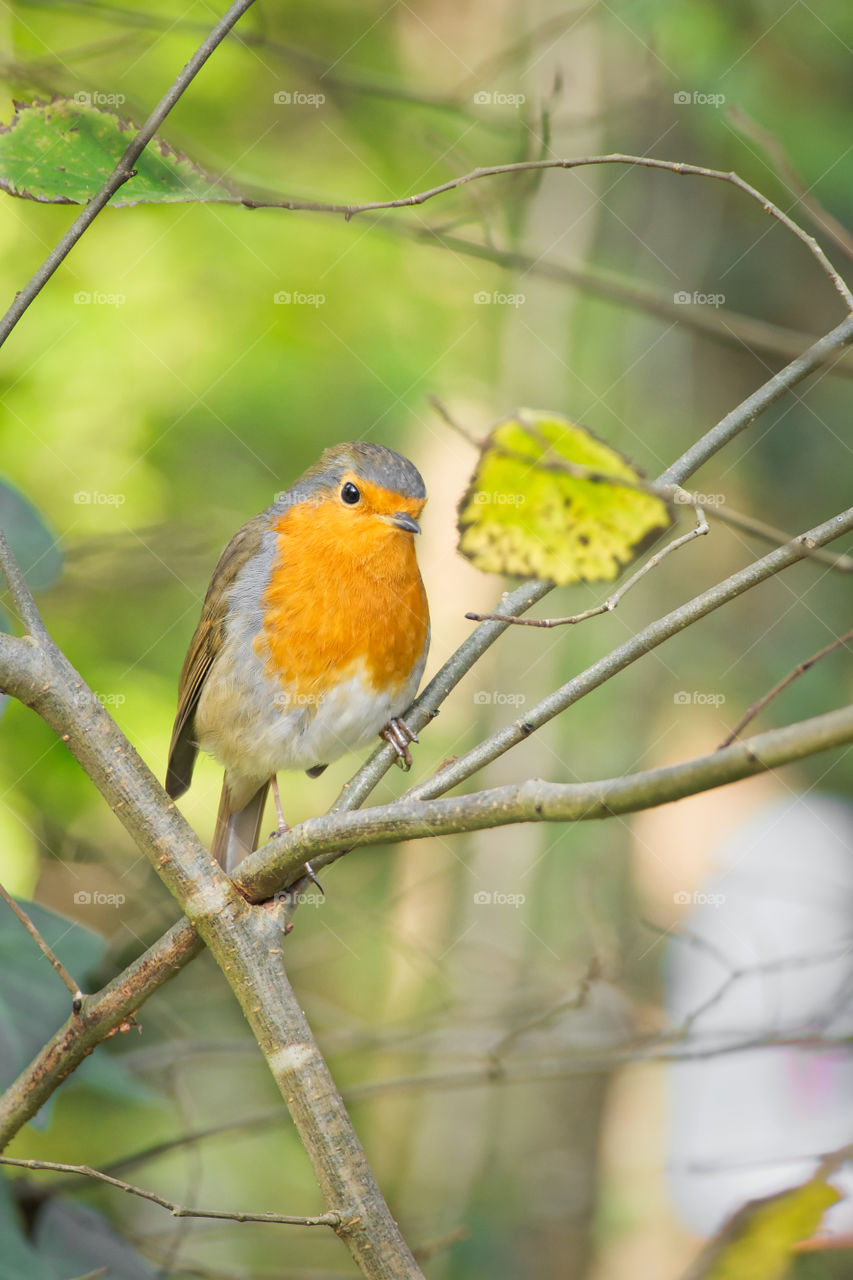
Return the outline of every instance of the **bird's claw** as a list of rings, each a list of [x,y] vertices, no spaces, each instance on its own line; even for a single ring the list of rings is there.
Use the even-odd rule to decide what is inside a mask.
[[[409,743],[419,743],[418,735],[402,719],[394,717],[380,733],[380,737],[390,743],[396,752],[396,764],[405,771],[409,771],[413,764]]]
[[[317,888],[325,898],[325,893],[309,861],[306,861],[303,868],[305,875]]]

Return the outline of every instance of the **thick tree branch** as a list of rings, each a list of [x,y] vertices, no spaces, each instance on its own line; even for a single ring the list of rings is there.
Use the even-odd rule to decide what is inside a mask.
[[[308,857],[317,869],[328,865],[346,852],[341,846],[367,846],[537,821],[570,822],[603,818],[662,805],[778,767],[816,753],[853,742],[853,710],[851,706],[765,733],[681,764],[590,783],[550,783],[538,778],[450,798],[422,799],[416,794],[387,805],[307,820],[290,833],[267,844],[244,862],[241,878],[253,896],[269,895],[299,872]]]

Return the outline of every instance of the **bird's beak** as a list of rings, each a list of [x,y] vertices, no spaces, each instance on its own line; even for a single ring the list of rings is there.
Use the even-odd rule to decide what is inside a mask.
[[[399,529],[416,534],[421,532],[420,526],[416,520],[406,512],[398,512],[388,517],[389,522]]]

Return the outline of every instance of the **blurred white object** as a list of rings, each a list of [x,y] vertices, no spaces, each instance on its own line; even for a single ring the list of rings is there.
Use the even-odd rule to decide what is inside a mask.
[[[687,1056],[714,1050],[714,1055],[673,1063],[670,1068],[671,1131],[669,1141],[669,1178],[675,1207],[691,1230],[710,1236],[743,1202],[806,1181],[821,1155],[853,1139],[853,1055],[852,1048],[790,1045],[734,1050],[732,1046],[769,1039],[838,1038],[853,1033],[853,807],[846,801],[813,794],[793,796],[759,811],[720,847],[717,873],[698,892],[677,894],[676,901],[696,903],[668,950],[667,1005],[672,1025],[689,1027],[681,1051]],[[853,1231],[853,1172],[848,1165],[832,1182],[848,1197],[827,1214],[823,1227],[834,1234]]]

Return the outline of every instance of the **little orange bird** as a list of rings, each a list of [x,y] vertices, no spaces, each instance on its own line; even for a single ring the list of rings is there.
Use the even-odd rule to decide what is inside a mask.
[[[175,799],[188,790],[199,748],[213,754],[224,767],[224,781],[211,851],[229,873],[257,844],[268,789],[272,783],[280,830],[286,830],[275,778],[279,770],[305,770],[314,777],[339,756],[362,746],[379,733],[393,744],[402,764],[410,765],[409,743],[418,739],[399,718],[412,702],[422,675],[429,645],[428,605],[413,545],[426,497],[422,476],[410,461],[385,446],[357,442],[331,447],[293,486],[235,533],[218,562],[180,675],[178,707],[169,753],[166,790]]]

